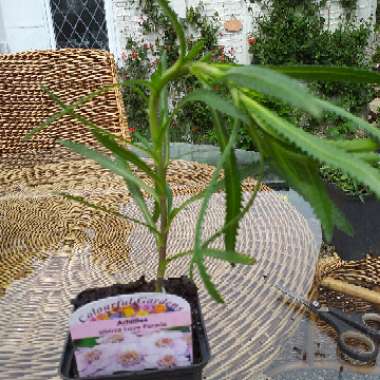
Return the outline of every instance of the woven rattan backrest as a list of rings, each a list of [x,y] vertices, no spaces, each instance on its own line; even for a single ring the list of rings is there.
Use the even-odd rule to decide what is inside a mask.
[[[63,49],[54,51],[39,51],[0,55],[0,164],[14,166],[32,166],[38,163],[49,163],[78,157],[59,146],[55,141],[60,138],[68,139],[88,144],[94,145],[94,141],[90,132],[71,116],[65,116],[52,124],[48,129],[36,136],[30,141],[23,141],[23,136],[33,128],[37,126],[60,109],[42,89],[43,84],[56,94],[66,103],[71,103],[105,85],[117,83],[116,69],[113,57],[109,52],[90,49]],[[78,112],[98,125],[128,139],[128,129],[120,90],[115,88],[78,108]]]

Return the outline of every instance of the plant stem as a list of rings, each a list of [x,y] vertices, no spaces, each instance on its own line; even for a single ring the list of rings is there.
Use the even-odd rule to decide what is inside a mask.
[[[160,235],[158,248],[159,252],[159,262],[157,274],[156,291],[162,291],[163,286],[163,282],[167,266],[167,262],[166,258],[167,254],[168,227],[168,216],[167,199],[166,195],[162,195],[160,202],[161,213],[160,224]]]
[[[170,67],[163,72],[159,81],[155,83],[151,91],[149,99],[149,118],[150,130],[154,148],[157,154],[158,160],[154,166],[159,178],[166,180],[167,168],[169,163],[168,156],[169,135],[168,130],[162,130],[169,128],[170,124],[166,123],[165,116],[161,121],[160,112],[160,100],[162,93],[169,82],[176,78],[180,73],[184,71],[185,62],[185,58],[187,47],[184,31],[178,20],[176,15],[169,6],[167,0],[157,0],[164,13],[171,21],[178,37],[180,47],[178,60]],[[157,245],[159,256],[159,260],[156,285],[156,291],[162,291],[163,283],[167,266],[167,245],[169,230],[169,207],[168,190],[165,188],[160,190],[159,209],[160,207],[160,228],[157,240]],[[156,188],[159,188],[156,183]]]

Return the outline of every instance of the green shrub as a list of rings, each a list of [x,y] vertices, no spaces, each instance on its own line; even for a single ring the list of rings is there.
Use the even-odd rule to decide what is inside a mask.
[[[366,55],[371,30],[368,24],[362,23],[356,24],[349,18],[344,19],[337,29],[333,31],[327,30],[324,19],[320,15],[320,7],[324,5],[311,1],[274,0],[272,8],[268,8],[268,13],[257,20],[257,33],[250,50],[253,55],[253,63],[268,65],[294,65],[305,64],[365,68],[369,68],[369,61]],[[374,91],[371,85],[342,82],[314,82],[311,89],[321,97],[330,100],[354,114],[362,116],[366,106],[373,97]],[[322,119],[318,121],[313,118],[281,104],[272,105],[280,115],[291,120],[309,132],[330,138],[353,138],[358,137],[358,131],[350,123],[335,115],[328,114]],[[336,184],[344,191],[360,197],[366,193],[366,189],[360,186],[354,181],[348,179],[340,172],[332,170],[326,166],[321,169],[325,180]],[[356,7],[356,1],[341,1],[348,13]]]
[[[369,41],[370,29],[368,25],[363,23],[357,25],[351,21],[345,21],[334,31],[330,31],[325,28],[325,21],[320,15],[320,6],[312,1],[308,2],[298,2],[297,6],[291,0],[275,0],[268,14],[257,20],[258,31],[256,36],[256,43],[251,46],[250,50],[253,55],[253,63],[269,65],[297,64],[306,64],[357,67],[368,68],[368,60],[365,53]],[[335,83],[317,83],[312,89],[321,96],[335,101],[351,112],[361,114],[363,108],[371,99],[373,93],[372,86],[366,85]],[[324,130],[321,125],[308,125],[308,129],[315,128],[316,134]],[[339,120],[331,120],[335,123]]]

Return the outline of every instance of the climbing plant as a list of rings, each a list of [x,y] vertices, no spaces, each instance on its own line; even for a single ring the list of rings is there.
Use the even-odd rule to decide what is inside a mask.
[[[136,6],[141,14],[140,23],[143,33],[143,38],[139,40],[129,38],[127,42],[126,51],[124,55],[124,64],[121,74],[124,79],[147,79],[156,68],[160,56],[164,51],[168,65],[172,65],[178,57],[178,50],[176,34],[172,25],[154,0],[132,0],[132,5]],[[218,44],[218,37],[220,36],[218,14],[208,17],[205,13],[204,6],[200,4],[196,7],[187,8],[186,17],[180,21],[186,33],[187,42],[190,47],[201,38],[205,43],[198,55],[209,53],[213,62],[234,62],[234,49],[227,50]],[[172,140],[202,143],[207,141],[212,125],[211,115],[204,103],[196,102],[183,108],[176,114],[172,134]],[[147,94],[143,88],[139,89],[133,88],[124,90],[124,100],[127,111],[130,128],[132,132],[137,130],[144,135],[148,130],[148,120],[145,103],[145,98]],[[178,100],[195,89],[199,85],[192,76],[187,76],[171,84],[170,91],[172,107],[174,107]],[[223,92],[223,88],[219,87],[219,91]]]
[[[357,0],[340,0],[340,2],[342,6],[347,12],[351,12],[355,10],[357,7]]]

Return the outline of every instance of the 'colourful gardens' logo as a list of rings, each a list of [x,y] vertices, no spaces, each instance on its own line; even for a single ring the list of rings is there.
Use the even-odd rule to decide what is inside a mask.
[[[84,305],[73,313],[70,323],[71,336],[75,349],[75,355],[79,376],[95,376],[108,375],[122,371],[134,371],[146,369],[168,368],[191,365],[193,356],[190,306],[187,301],[177,296],[157,293],[139,293],[130,295],[123,295],[104,299]]]

